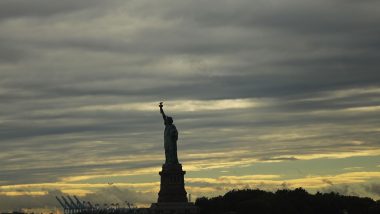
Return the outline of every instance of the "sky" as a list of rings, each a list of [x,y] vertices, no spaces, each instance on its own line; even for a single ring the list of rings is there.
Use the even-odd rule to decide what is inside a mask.
[[[156,201],[159,188],[159,172],[164,161],[163,134],[164,125],[158,107],[159,101],[164,101],[164,111],[172,117],[179,132],[178,149],[179,159],[186,171],[185,180],[186,190],[193,198],[217,196],[233,189],[256,188],[272,191],[279,189],[303,187],[311,193],[335,191],[344,194],[380,199],[380,59],[380,0],[194,0],[190,1],[166,0],[153,1],[139,0],[0,0],[0,210],[40,209],[53,210],[60,207],[54,197],[58,195],[75,195],[95,203],[129,201],[142,206]]]

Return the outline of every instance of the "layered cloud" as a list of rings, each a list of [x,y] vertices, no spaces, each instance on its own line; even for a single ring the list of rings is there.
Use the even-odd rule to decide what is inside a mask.
[[[195,177],[186,179],[186,188],[189,193],[196,197],[203,196],[214,196],[218,194],[222,194],[233,189],[256,188],[264,189],[268,191],[274,191],[278,189],[303,187],[314,193],[318,191],[326,192],[333,191],[343,194],[347,194],[360,196],[364,195],[376,198],[379,197],[378,184],[374,181],[379,179],[380,173],[376,171],[360,171],[356,172],[350,172],[333,175],[308,175],[303,177],[288,179],[282,175],[270,174],[256,174],[237,176],[226,175],[213,178],[207,177]],[[118,203],[123,206],[126,201],[132,201],[142,206],[149,206],[149,203],[155,200],[159,185],[159,182],[123,183],[78,183],[68,179],[65,181],[54,183],[26,184],[2,186],[0,189],[1,207],[4,209],[12,209],[17,205],[25,207],[43,207],[51,209],[58,207],[58,201],[55,201],[55,196],[70,195],[77,195],[84,200],[99,204],[109,203]],[[84,177],[80,179],[85,180],[89,178]]]
[[[167,114],[173,116],[179,132],[179,155],[190,179],[215,179],[210,182],[223,186],[228,178],[237,188],[263,180],[277,187],[302,185],[311,189],[333,188],[328,183],[351,186],[350,192],[377,197],[377,184],[366,178],[362,180],[349,173],[377,173],[380,160],[379,134],[380,90],[379,59],[380,30],[379,3],[375,1],[310,0],[262,1],[192,1],[182,2],[170,0],[155,2],[143,0],[136,1],[42,0],[5,0],[0,2],[0,188],[11,188],[1,193],[2,201],[9,203],[19,197],[34,195],[44,201],[52,191],[90,195],[98,191],[82,185],[88,184],[100,189],[107,187],[108,183],[119,183],[125,191],[148,191],[154,199],[158,177],[157,173],[163,161],[162,124],[157,105],[163,100]],[[207,182],[198,187],[194,180],[188,186],[198,196],[218,187]],[[152,184],[145,188],[136,183]],[[252,173],[266,176],[252,178]],[[284,171],[280,165],[292,170]],[[344,183],[336,176],[343,176]],[[360,183],[366,187],[354,186]]]
[[[73,192],[67,191],[63,192],[53,188],[42,192],[36,192],[19,190],[14,192],[4,192],[0,191],[0,205],[3,210],[10,210],[18,208],[24,211],[36,211],[38,210],[42,212],[56,212],[58,207],[60,206],[58,201],[56,200],[56,196],[60,197],[63,196],[67,196],[67,194],[71,194]],[[115,187],[106,187],[98,188],[93,191],[82,191],[87,197],[78,196],[81,200],[90,201],[93,205],[98,204],[103,207],[105,204],[109,205],[118,203],[122,207],[126,207],[128,202],[139,202],[135,204],[140,206],[148,204],[149,202],[153,200],[153,195],[145,193],[133,191],[128,189]],[[77,196],[78,191],[76,191]]]

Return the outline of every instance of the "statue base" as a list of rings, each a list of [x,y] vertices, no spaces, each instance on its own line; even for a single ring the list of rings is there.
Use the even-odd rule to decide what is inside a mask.
[[[150,213],[153,214],[199,214],[199,208],[194,205],[194,203],[185,202],[179,203],[181,202],[177,202],[173,203],[153,203],[150,208]]]
[[[161,181],[160,190],[158,194],[158,203],[171,203],[175,202],[186,203],[188,202],[187,197],[187,192],[185,191],[184,182],[184,176],[186,172],[182,170],[182,165],[178,163],[176,164],[164,164],[162,167],[162,171],[160,172],[159,173],[161,177]]]
[[[192,203],[188,202],[187,195],[184,185],[184,176],[186,172],[182,170],[182,165],[178,163],[176,164],[164,164],[162,167],[162,171],[159,173],[161,177],[161,181],[160,190],[158,194],[158,203],[151,204],[150,211],[151,214],[199,214],[199,208]]]

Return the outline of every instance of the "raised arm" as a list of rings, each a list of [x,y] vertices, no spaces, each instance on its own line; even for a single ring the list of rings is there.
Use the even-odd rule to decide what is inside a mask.
[[[165,120],[166,122],[166,116],[163,110],[163,105],[161,101],[159,105],[160,109],[160,113],[162,114],[164,122]]]

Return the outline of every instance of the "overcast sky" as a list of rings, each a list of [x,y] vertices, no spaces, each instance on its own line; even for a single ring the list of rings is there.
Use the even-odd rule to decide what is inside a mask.
[[[380,198],[380,62],[380,0],[195,0],[189,1],[167,0],[154,1],[142,0],[0,0],[0,210],[60,207],[53,196],[68,194],[96,202],[122,202],[126,200],[145,205],[156,201],[159,188],[159,171],[164,159],[162,118],[159,113],[158,102],[163,101],[166,113],[173,117],[179,132],[179,158],[186,172],[186,189],[193,197],[218,195],[235,188],[259,188],[267,190],[302,187],[311,192],[332,190],[347,194]]]

